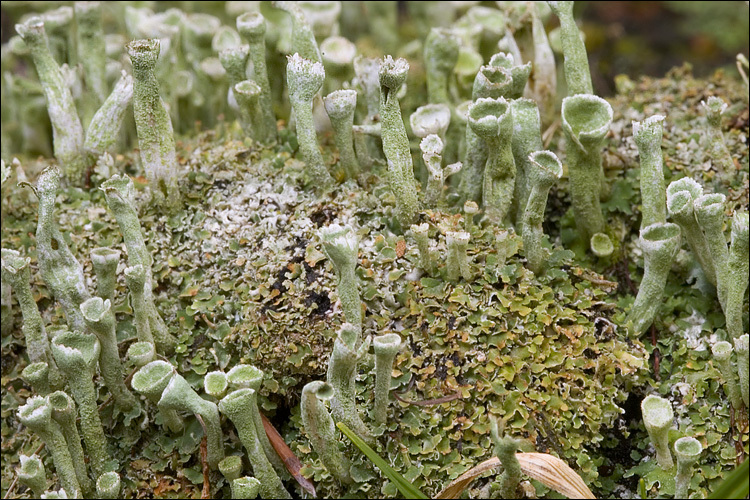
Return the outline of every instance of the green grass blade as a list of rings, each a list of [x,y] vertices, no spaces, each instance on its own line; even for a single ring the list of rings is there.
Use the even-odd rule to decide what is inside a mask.
[[[405,498],[424,499],[429,498],[424,494],[394,469],[390,466],[370,447],[350,429],[344,423],[340,422],[336,425],[353,443],[361,452],[379,468],[386,477],[394,483],[397,488]]]
[[[746,459],[743,463],[738,466],[729,476],[725,478],[716,491],[712,492],[708,499],[742,499],[747,497],[750,491],[750,479],[748,475],[750,471],[750,460]]]

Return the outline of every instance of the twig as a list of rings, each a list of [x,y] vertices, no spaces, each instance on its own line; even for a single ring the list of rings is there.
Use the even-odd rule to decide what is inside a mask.
[[[4,497],[2,498],[7,499],[10,497],[11,493],[13,493],[17,483],[18,479],[18,475],[16,475],[13,479],[13,480],[6,493]]]
[[[659,370],[660,366],[660,351],[657,346],[657,331],[655,325],[651,324],[651,342],[654,348],[653,351],[653,375],[655,380],[658,381],[660,380]]]

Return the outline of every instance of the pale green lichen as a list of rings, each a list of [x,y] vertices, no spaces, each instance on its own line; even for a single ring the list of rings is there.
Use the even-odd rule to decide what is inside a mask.
[[[669,470],[675,465],[671,454],[669,443],[669,431],[672,427],[674,414],[670,402],[658,396],[649,395],[641,403],[642,418],[650,439],[656,451],[656,459],[661,468],[665,470]]]

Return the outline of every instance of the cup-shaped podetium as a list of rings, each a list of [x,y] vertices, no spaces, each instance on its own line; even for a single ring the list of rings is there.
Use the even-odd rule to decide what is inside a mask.
[[[542,245],[544,216],[549,190],[556,181],[560,179],[563,173],[562,164],[555,154],[549,151],[538,151],[529,155],[529,169],[526,173],[530,190],[528,200],[522,216],[522,235],[524,243],[524,250],[531,270],[537,275],[542,269],[547,259],[546,253]]]
[[[346,321],[361,329],[362,323],[361,301],[358,286],[358,281],[355,271],[357,261],[359,242],[358,235],[349,227],[344,227],[335,223],[320,229],[319,233],[321,238],[323,251],[331,262],[337,276],[337,289]]]
[[[94,249],[90,252],[90,256],[92,264],[97,280],[97,295],[103,299],[113,301],[114,299],[114,294],[117,283],[116,271],[120,260],[121,251],[105,247],[99,247]]]
[[[662,123],[665,117],[661,115],[654,115],[641,122],[632,121],[633,136],[639,151],[640,161],[640,187],[642,202],[642,214],[641,229],[655,222],[666,222],[666,202],[663,167],[663,161],[661,145],[662,139]]]
[[[713,257],[710,252],[706,238],[696,220],[694,209],[694,201],[704,195],[702,186],[691,178],[686,177],[670,183],[666,191],[666,204],[669,215],[674,222],[678,224],[694,256],[701,266],[707,280],[715,286],[717,285],[716,271],[714,266]]]
[[[712,349],[713,360],[718,366],[719,371],[724,381],[724,390],[732,405],[735,409],[739,409],[743,407],[743,399],[736,378],[736,373],[731,360],[733,348],[731,343],[724,341],[720,341],[715,343]]]
[[[106,472],[109,459],[109,454],[97,403],[97,392],[93,382],[93,378],[100,355],[101,346],[99,340],[93,335],[76,332],[63,331],[55,336],[51,342],[52,352],[58,366],[66,375],[71,393],[77,404],[81,422],[81,430],[87,454],[90,459],[90,465],[96,477]]]
[[[726,313],[727,286],[729,278],[729,269],[727,265],[729,258],[729,252],[724,234],[723,227],[725,218],[726,196],[722,194],[705,194],[695,199],[693,205],[694,214],[700,228],[705,236],[708,248],[711,255],[716,273],[717,293],[722,308]]]
[[[351,483],[351,477],[349,473],[349,461],[338,448],[338,433],[332,418],[324,403],[334,397],[334,388],[328,383],[321,381],[314,381],[305,385],[302,392],[301,403],[301,414],[304,428],[314,449],[327,469],[336,479],[345,484]]]
[[[93,485],[87,473],[85,458],[81,438],[76,425],[77,413],[75,403],[72,397],[62,391],[56,391],[47,397],[49,405],[52,409],[52,414],[53,418],[60,426],[75,468],[77,478],[84,494],[89,495],[93,489]]]
[[[44,465],[42,461],[38,455],[27,456],[23,454],[19,455],[20,463],[20,467],[16,469],[17,475],[22,484],[31,490],[35,498],[41,498],[41,494],[46,490],[46,473]]]
[[[562,125],[567,141],[567,150],[572,204],[577,226],[581,237],[588,242],[597,233],[605,233],[606,226],[599,201],[603,179],[601,148],[613,119],[613,111],[611,105],[605,100],[591,94],[583,94],[565,98],[562,105]]]
[[[731,234],[731,241],[727,266],[728,271],[726,275],[726,295],[725,312],[727,329],[731,337],[735,339],[743,335],[743,324],[742,317],[745,292],[747,288],[750,274],[749,237],[749,222],[748,213],[744,211],[738,211],[733,215]]]
[[[335,91],[327,95],[324,99],[325,108],[334,129],[336,146],[339,151],[340,161],[347,178],[355,178],[359,172],[359,166],[354,150],[353,133],[352,129],[357,100],[357,91],[350,89],[344,89]]]
[[[98,498],[112,498],[110,499],[118,498],[120,493],[121,485],[120,475],[116,472],[113,471],[102,474],[97,480],[96,487]]]
[[[321,88],[325,79],[325,72],[322,63],[303,58],[298,52],[288,57],[287,72],[287,81],[290,101],[297,121],[297,134],[301,154],[310,172],[311,177],[315,179],[315,185],[321,188],[331,185],[333,180],[325,166],[318,142],[312,114],[313,98]]]
[[[156,353],[154,344],[151,342],[135,342],[129,346],[127,353],[127,359],[131,361],[135,366],[140,367],[144,366],[154,360]]]
[[[176,373],[175,368],[168,362],[160,360],[155,360],[141,367],[134,375],[131,382],[132,387],[135,391],[145,395],[152,403],[158,403],[161,398],[163,392],[171,379]],[[174,409],[160,408],[161,417],[164,423],[171,432],[177,433],[183,430],[184,424],[182,419]]]
[[[377,425],[384,424],[386,420],[391,381],[392,377],[393,362],[401,347],[401,338],[399,334],[394,333],[375,336],[372,342],[375,355],[375,363],[376,375],[375,390],[373,412],[373,419]]]
[[[206,374],[204,378],[204,389],[207,394],[215,398],[221,398],[226,394],[228,387],[227,375],[221,371],[213,371]]]
[[[451,111],[449,106],[445,104],[430,104],[419,107],[410,117],[410,123],[413,134],[420,138],[424,138],[433,133],[443,139],[450,124],[451,116]]]
[[[632,331],[635,335],[639,335],[651,325],[661,304],[665,285],[673,260],[680,246],[681,238],[680,227],[672,223],[656,223],[645,228],[640,234],[640,242],[644,255],[644,275],[639,288],[638,293],[629,314],[628,320],[632,325]]]
[[[683,437],[676,440],[674,444],[674,449],[677,460],[677,472],[675,478],[675,493],[674,498],[688,498],[689,487],[694,471],[694,466],[700,457],[703,450],[702,444],[696,439],[692,437]]]
[[[476,100],[469,109],[469,125],[475,133],[487,143],[488,155],[484,171],[482,198],[488,217],[494,222],[500,224],[505,220],[511,209],[515,185],[516,168],[512,150],[513,121],[510,106],[503,97],[497,99],[483,98]]]
[[[424,58],[427,83],[428,97],[429,103],[450,103],[449,84],[451,73],[458,60],[461,40],[453,30],[445,28],[433,27],[424,42]]]
[[[650,395],[641,402],[642,415],[643,421],[652,443],[656,451],[656,460],[663,470],[670,470],[674,464],[669,445],[669,431],[673,424],[673,410],[669,401],[658,396]]]

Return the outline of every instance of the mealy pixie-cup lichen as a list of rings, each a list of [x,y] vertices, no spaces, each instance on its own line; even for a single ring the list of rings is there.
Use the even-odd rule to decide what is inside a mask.
[[[338,432],[325,403],[334,396],[334,389],[330,384],[320,381],[313,381],[304,386],[301,398],[301,415],[304,428],[310,440],[312,446],[329,472],[341,483],[348,484],[352,481],[349,471],[350,463],[339,448]]]
[[[75,470],[78,481],[84,495],[88,495],[92,492],[94,487],[87,473],[85,458],[81,438],[76,425],[77,413],[75,403],[72,397],[62,391],[57,391],[47,396],[48,403],[52,409],[52,417],[59,424],[67,445]]]
[[[694,466],[699,459],[703,449],[702,443],[693,437],[683,437],[676,440],[674,446],[675,455],[677,458],[677,470],[675,478],[675,493],[674,498],[689,498],[688,493],[691,480],[695,472]]]
[[[57,474],[67,494],[72,498],[82,498],[81,488],[77,478],[75,468],[62,432],[58,424],[52,418],[52,410],[46,398],[35,396],[28,399],[25,405],[19,407],[17,415],[20,422],[38,435],[44,442],[53,459]]]
[[[524,243],[524,251],[528,261],[530,269],[537,274],[542,271],[547,260],[547,256],[542,244],[544,234],[542,225],[549,191],[556,181],[562,177],[563,171],[562,164],[554,153],[547,151],[538,151],[529,155],[529,167],[526,176],[530,189],[527,202],[521,218],[522,222],[521,230]]]
[[[718,369],[724,381],[724,391],[730,401],[732,406],[736,409],[741,409],[743,406],[743,399],[737,381],[737,373],[733,366],[731,357],[733,352],[732,344],[725,341],[718,341],[712,348],[713,361],[718,365]]]
[[[30,456],[19,454],[20,466],[16,471],[20,482],[32,491],[33,497],[40,498],[42,493],[46,490],[46,473],[44,465],[42,461],[38,455],[32,455]]]
[[[176,372],[174,367],[166,361],[160,360],[156,360],[148,363],[143,366],[133,375],[131,383],[132,387],[135,391],[144,395],[154,404],[158,404],[164,390]],[[177,413],[174,409],[163,407],[159,407],[162,422],[171,432],[176,433],[181,432],[184,427],[183,419]]]
[[[667,470],[672,468],[674,464],[669,445],[669,431],[672,427],[674,414],[670,402],[658,396],[649,395],[642,401],[641,406],[643,421],[651,441],[656,451],[656,460],[662,469]]]
[[[349,89],[335,91],[327,95],[324,99],[325,108],[334,130],[336,146],[339,152],[339,160],[347,178],[356,178],[359,172],[359,165],[355,154],[352,129],[357,100],[357,95],[356,91]]]
[[[383,425],[386,421],[387,411],[392,377],[393,363],[401,347],[402,342],[399,334],[392,333],[377,336],[373,338],[372,343],[375,355],[375,364],[376,376],[373,409],[373,419],[376,425]]]
[[[642,210],[641,229],[655,223],[666,223],[666,200],[664,180],[662,151],[661,147],[662,137],[662,122],[665,116],[659,115],[654,115],[641,122],[632,121],[633,135],[639,151],[640,161],[640,189],[642,200]]]
[[[357,276],[355,272],[357,261],[359,242],[359,236],[349,227],[342,227],[336,223],[320,229],[323,251],[330,261],[335,272],[337,281],[337,290],[346,321],[360,329],[362,324],[362,309]]]

